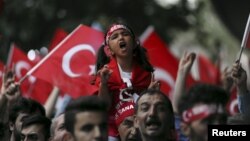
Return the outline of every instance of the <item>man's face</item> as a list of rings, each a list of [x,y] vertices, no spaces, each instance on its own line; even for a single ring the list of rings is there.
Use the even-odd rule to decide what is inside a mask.
[[[21,132],[21,141],[45,141],[45,135],[43,134],[44,132],[44,126],[41,124],[34,124],[29,126],[28,126],[22,129]]]
[[[143,137],[166,137],[170,136],[170,135],[166,133],[171,133],[173,126],[173,113],[171,113],[169,108],[167,107],[167,103],[162,95],[158,94],[151,95],[145,94],[139,99],[138,104],[138,109],[136,113],[135,124],[136,127],[138,127]]]
[[[62,139],[67,132],[65,128],[64,119],[64,114],[62,114],[56,118],[54,130],[54,136],[52,137],[52,141],[62,141]]]
[[[226,118],[224,114],[218,114],[216,115],[212,115],[206,118],[202,119],[198,119],[190,123],[189,128],[190,126],[190,135],[187,135],[193,140],[203,141],[207,141],[208,139],[208,124],[212,125],[221,124],[225,124],[226,122]]]
[[[119,136],[120,134],[121,141],[137,141],[138,139],[138,133],[135,128],[134,125],[134,116],[129,116],[125,118],[120,124],[118,128]]]
[[[190,135],[187,136],[190,136],[191,139],[202,141],[207,141],[207,123],[200,119],[195,121],[194,121],[189,125],[190,127]]]
[[[108,133],[107,120],[107,116],[104,112],[92,111],[84,111],[86,112],[81,112],[76,114],[76,120],[74,126],[74,135],[75,141],[107,141],[108,139]]]
[[[20,140],[21,127],[24,119],[28,117],[30,115],[27,113],[19,113],[14,124],[11,124],[10,129],[12,132],[12,133],[14,136],[16,140]]]

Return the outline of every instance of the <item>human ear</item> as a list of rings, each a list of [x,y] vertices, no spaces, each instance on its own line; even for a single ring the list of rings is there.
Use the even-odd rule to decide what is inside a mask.
[[[107,47],[108,52],[109,52],[113,57],[114,53],[110,47]]]
[[[10,131],[14,131],[14,123],[10,122],[9,125],[9,127]]]

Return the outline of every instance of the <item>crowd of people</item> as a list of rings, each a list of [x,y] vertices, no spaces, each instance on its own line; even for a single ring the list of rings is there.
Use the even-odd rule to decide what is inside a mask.
[[[236,61],[232,66],[228,74],[224,78],[227,83],[219,85],[199,83],[187,87],[185,82],[196,57],[195,53],[185,53],[180,60],[174,91],[173,98],[169,99],[168,94],[161,92],[160,82],[154,79],[154,68],[149,62],[146,49],[141,46],[137,38],[130,27],[124,24],[116,23],[109,27],[104,37],[105,41],[99,50],[96,63],[96,70],[95,79],[91,82],[99,88],[99,89],[90,96],[81,96],[70,101],[59,115],[51,116],[51,109],[54,106],[44,106],[32,99],[23,97],[19,88],[20,84],[15,81],[15,77],[13,69],[5,69],[3,76],[0,98],[0,140],[7,141],[114,141],[207,141],[208,133],[207,129],[209,124],[249,124],[250,110],[250,94],[247,87],[247,73],[242,67],[240,62]],[[231,117],[226,109],[226,105],[229,99],[231,85],[225,87],[225,85],[234,83],[236,85],[239,107],[239,113]],[[53,93],[51,97],[59,94]]]

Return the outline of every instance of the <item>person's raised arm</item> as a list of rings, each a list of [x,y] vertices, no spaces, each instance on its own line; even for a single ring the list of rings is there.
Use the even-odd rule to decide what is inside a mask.
[[[189,53],[185,52],[183,56],[181,57],[178,68],[177,77],[176,79],[174,91],[173,98],[172,103],[173,101],[173,106],[174,112],[178,114],[179,112],[178,108],[177,108],[180,101],[181,97],[185,92],[186,84],[186,80],[189,73],[193,64],[194,60],[196,56],[196,54],[192,52],[193,53]]]
[[[237,62],[236,61],[233,65],[232,70],[232,76],[237,87],[239,93],[237,94],[242,95],[243,95],[248,93],[247,84],[247,76],[246,71],[242,68],[241,63]]]
[[[156,80],[155,81],[155,76],[153,72],[151,75],[151,82],[148,88],[149,89],[153,89],[160,90],[160,82]]]
[[[250,94],[247,87],[247,75],[245,70],[244,70],[239,62],[235,62],[233,65],[232,72],[232,76],[236,85],[238,93],[237,92],[238,99],[238,103],[239,111],[243,114],[250,116]]]
[[[231,70],[230,71],[228,67],[227,67],[222,71],[221,78],[221,82],[222,88],[223,88],[230,93],[232,88],[233,88],[234,81],[231,74],[232,73]]]
[[[45,102],[44,106],[46,113],[46,117],[50,118],[51,117],[56,104],[57,98],[58,100],[59,93],[60,91],[58,87],[54,86],[53,89],[50,94],[46,101],[46,104]]]
[[[108,108],[110,108],[112,103],[112,96],[109,91],[108,84],[108,80],[112,72],[113,71],[109,69],[107,65],[103,65],[105,66],[97,72],[98,76],[99,74],[101,79],[99,86],[99,91],[98,96],[106,101],[106,102],[108,106]]]
[[[2,84],[0,94],[0,104],[1,106],[2,102],[7,101],[8,103],[9,104],[19,97],[21,92],[19,88],[20,84],[16,82],[15,81],[14,69],[5,69],[3,73],[2,80]]]
[[[2,84],[0,94],[0,113],[5,113],[0,120],[3,121],[8,120],[8,113],[10,105],[19,97],[20,97],[21,93],[20,91],[20,87],[19,83],[14,82],[15,77],[14,73],[14,69],[10,70],[5,69],[3,73],[2,80]]]

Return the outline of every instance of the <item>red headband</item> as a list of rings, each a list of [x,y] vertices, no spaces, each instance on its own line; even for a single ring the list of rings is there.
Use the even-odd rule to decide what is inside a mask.
[[[187,123],[191,123],[191,122],[199,119],[203,119],[206,118],[211,115],[215,114],[219,113],[217,114],[223,113],[223,108],[221,106],[215,105],[210,105],[205,104],[201,105],[198,105],[183,112],[182,117],[183,121]]]
[[[117,126],[117,128],[126,117],[134,115],[134,104],[136,103],[132,102],[119,102],[116,107],[115,122]]]
[[[119,29],[124,29],[131,33],[130,29],[126,26],[121,24],[115,24],[111,26],[107,33],[105,41],[106,41],[106,44],[108,44],[109,39],[113,32]]]

